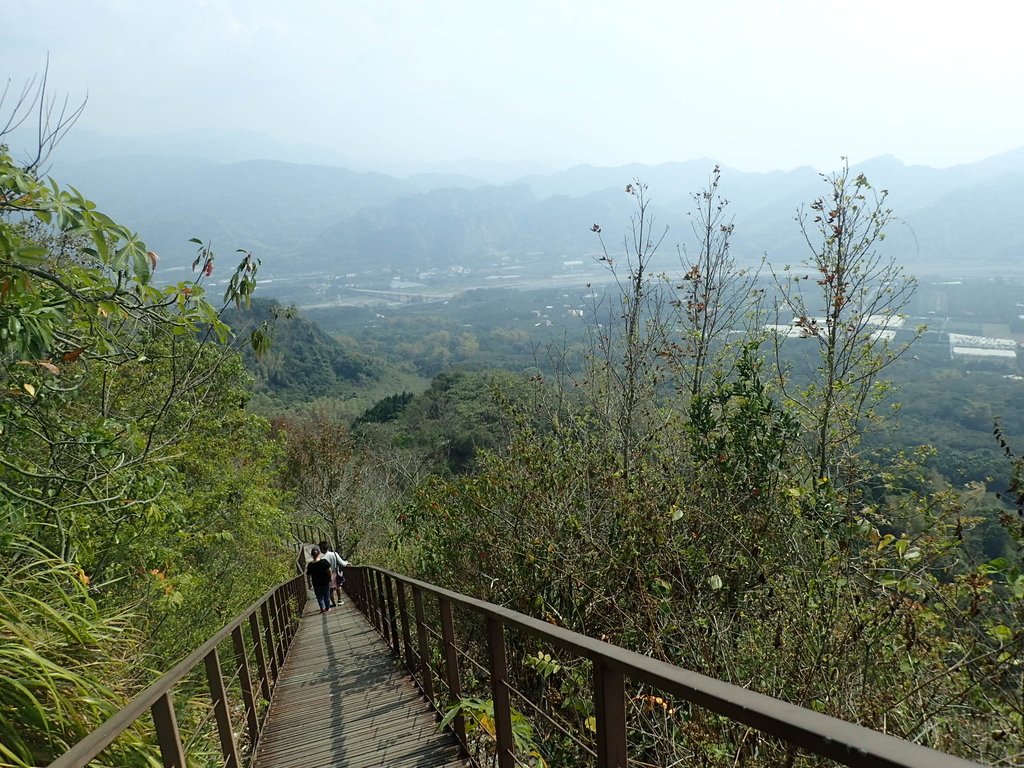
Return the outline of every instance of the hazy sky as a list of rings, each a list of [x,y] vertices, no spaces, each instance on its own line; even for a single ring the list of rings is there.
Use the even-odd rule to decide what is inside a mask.
[[[658,2],[491,0],[408,2],[385,0],[66,0],[0,1],[0,51],[14,85],[41,70],[49,50],[51,84],[74,99],[89,94],[81,127],[110,134],[143,135],[209,128],[258,130],[279,140],[328,146],[362,166],[446,162],[470,158],[511,161],[540,160],[554,165],[648,163],[711,157],[742,170],[786,169],[805,164],[832,169],[842,154],[854,162],[889,152],[906,162],[940,166],[968,162],[1024,145],[1024,55],[1019,38],[1024,9],[1016,0],[844,0],[721,0]]]

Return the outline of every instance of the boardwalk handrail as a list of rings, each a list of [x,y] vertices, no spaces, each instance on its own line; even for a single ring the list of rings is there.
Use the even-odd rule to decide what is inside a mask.
[[[235,733],[243,729],[232,724],[232,713],[241,714],[248,739],[247,752],[250,762],[265,720],[259,716],[259,695],[269,702],[307,597],[304,577],[300,575],[273,588],[195,651],[134,698],[100,727],[50,764],[50,768],[80,768],[95,759],[123,733],[148,712],[152,714],[157,740],[165,768],[186,768],[186,758],[172,700],[172,690],[201,664],[205,664],[207,682],[225,766],[239,768],[245,764]],[[241,686],[242,707],[229,701],[220,662],[219,647],[230,635],[234,653],[234,669]],[[249,628],[249,641],[258,674],[257,680],[253,680],[246,640],[242,628],[246,623]]]
[[[519,764],[514,753],[510,693],[516,693],[509,683],[505,649],[505,628],[512,627],[592,661],[596,742],[595,747],[597,768],[621,768],[627,765],[626,679],[652,687],[816,754],[850,766],[883,766],[887,768],[965,768],[978,764],[829,716],[611,645],[505,608],[382,569],[349,566],[346,589],[353,601],[403,661],[427,698],[440,711],[461,697],[460,673],[451,606],[459,606],[486,620],[487,659],[475,664],[487,670],[491,685],[497,766],[507,768]],[[447,701],[435,696],[428,635],[440,637],[444,676],[450,697]],[[423,594],[436,596],[439,628],[426,625]],[[468,752],[469,746],[462,717],[453,718],[455,734]],[[414,618],[410,619],[407,592],[411,592]]]
[[[299,544],[301,550],[301,544],[306,543],[314,543],[328,540],[330,538],[320,526],[312,524],[300,522],[291,522],[289,528],[292,536],[295,542]]]

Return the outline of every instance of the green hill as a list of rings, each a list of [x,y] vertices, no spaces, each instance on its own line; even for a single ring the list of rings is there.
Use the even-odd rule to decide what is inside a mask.
[[[349,395],[358,390],[375,385],[384,375],[384,364],[360,353],[337,341],[304,317],[271,300],[255,300],[250,309],[232,310],[224,319],[237,335],[245,336],[265,323],[269,325],[272,341],[270,349],[258,358],[248,346],[242,351],[246,366],[254,378],[254,392],[266,394],[281,404],[290,404],[325,397]]]

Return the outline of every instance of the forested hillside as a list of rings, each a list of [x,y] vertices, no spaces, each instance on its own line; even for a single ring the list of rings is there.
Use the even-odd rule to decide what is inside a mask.
[[[224,314],[224,321],[236,335],[245,337],[255,333],[268,333],[269,347],[256,352],[251,345],[242,348],[242,357],[254,379],[252,386],[255,393],[272,392],[280,403],[303,402],[320,397],[344,397],[354,390],[377,382],[382,376],[382,365],[348,345],[342,344],[293,311],[272,300],[256,299],[247,307],[232,308]]]
[[[1024,78],[1019,29],[1011,3],[805,2],[254,2],[243,0],[0,2],[0,692],[0,768],[325,767],[362,760],[393,768],[422,768],[432,716],[449,763],[485,768],[821,768],[841,764],[935,768],[940,763],[1024,768]],[[347,594],[325,600],[326,558],[307,568],[314,544],[348,560]],[[406,665],[431,708],[419,707],[393,686]]]

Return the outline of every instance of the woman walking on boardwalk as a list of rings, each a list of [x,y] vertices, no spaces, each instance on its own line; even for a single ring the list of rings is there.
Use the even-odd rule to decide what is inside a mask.
[[[314,547],[311,550],[312,561],[307,564],[306,573],[309,583],[315,594],[322,614],[330,610],[331,604],[330,594],[332,578],[332,569],[329,561],[321,557],[320,548]]]
[[[350,563],[344,560],[337,552],[332,550],[326,541],[321,541],[319,545],[323,558],[331,564],[332,581],[331,579],[331,607],[342,604],[341,593],[341,589],[344,582],[343,568]]]

